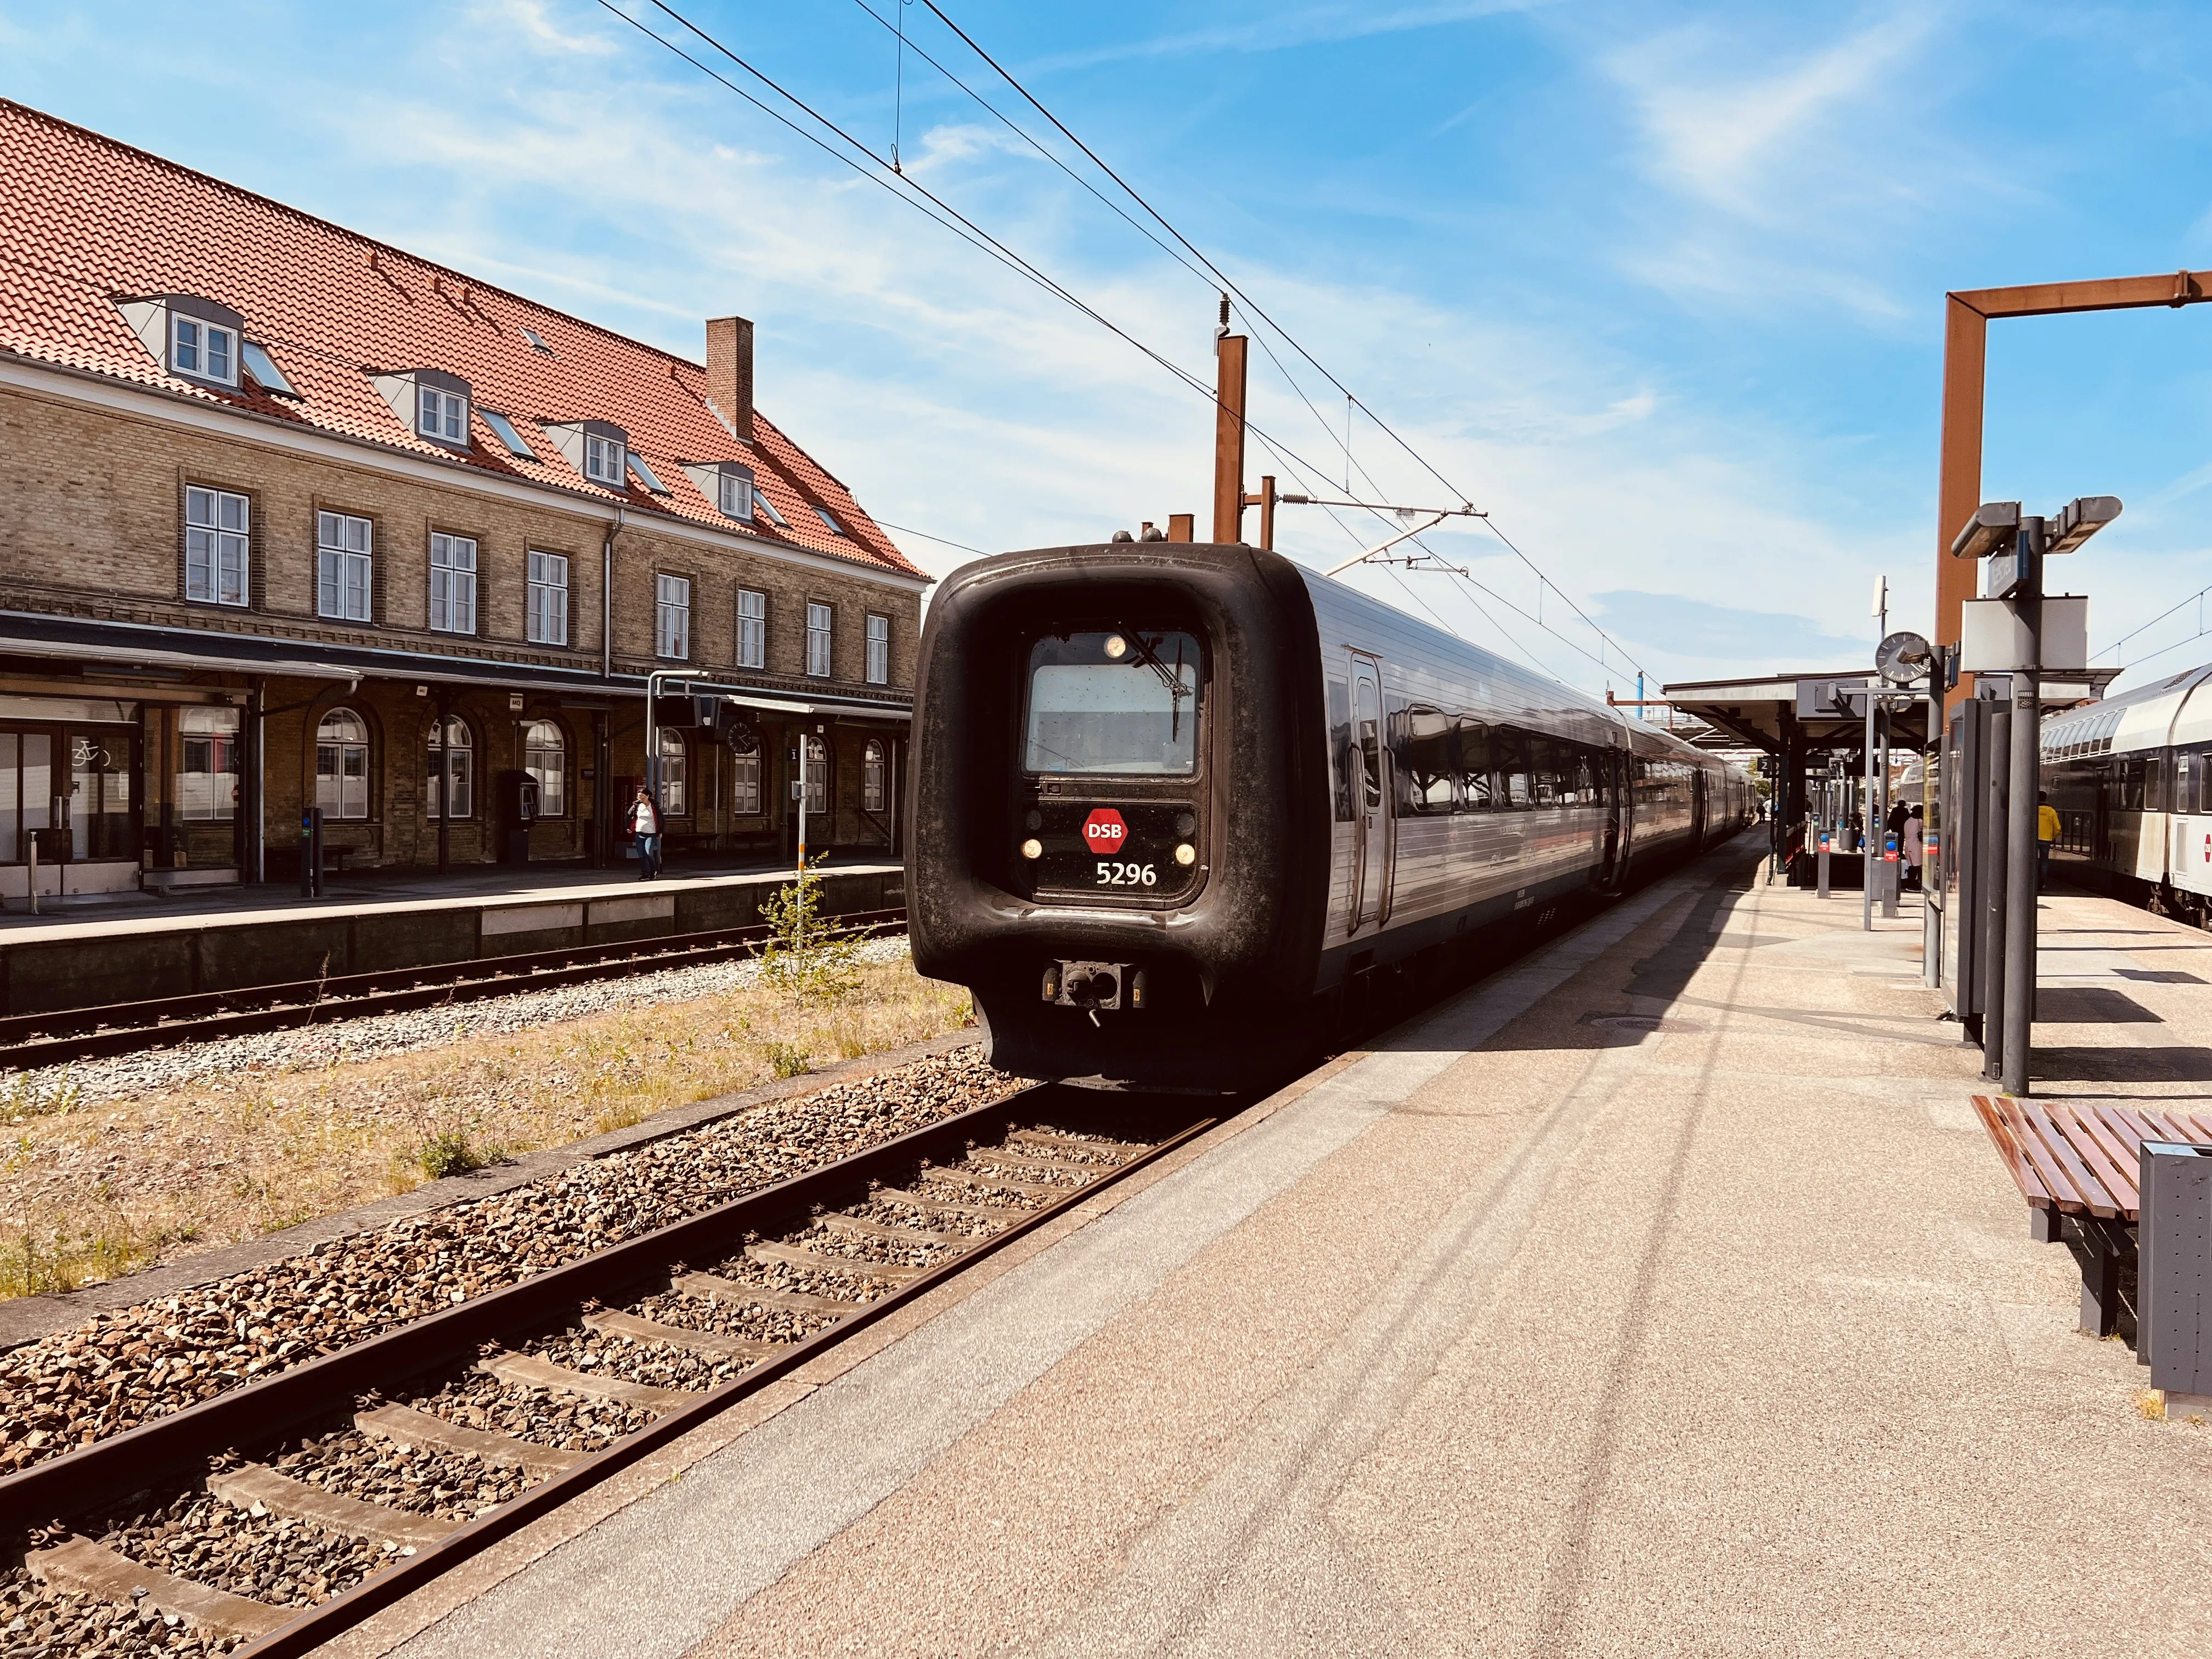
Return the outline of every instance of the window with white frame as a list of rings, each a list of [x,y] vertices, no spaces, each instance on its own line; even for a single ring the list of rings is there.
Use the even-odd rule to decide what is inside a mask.
[[[199,706],[184,708],[179,714],[180,749],[177,794],[179,813],[187,822],[229,822],[236,817],[239,799],[240,712],[234,707]]]
[[[524,771],[538,784],[538,813],[539,817],[556,817],[565,816],[565,736],[560,726],[552,720],[539,720],[528,725],[524,732]]]
[[[627,452],[624,441],[586,433],[584,438],[585,476],[593,481],[618,489],[626,488],[627,482],[625,473]]]
[[[527,554],[527,637],[531,642],[563,646],[568,644],[569,561],[567,556],[533,550]]]
[[[185,597],[191,600],[239,606],[248,604],[248,501],[243,495],[188,485],[185,491]]]
[[[861,785],[862,807],[865,811],[879,814],[884,811],[887,800],[887,761],[885,746],[880,739],[869,738],[863,747]]]
[[[231,328],[180,313],[173,313],[171,367],[174,372],[229,385],[236,384],[237,370],[236,335]]]
[[[466,818],[472,816],[472,795],[474,747],[471,729],[460,717],[447,715],[444,724],[444,741],[441,746],[437,722],[434,720],[428,738],[426,809],[428,818]]]
[[[689,659],[691,582],[688,578],[664,574],[656,576],[656,655],[665,659]]]
[[[809,602],[806,607],[806,673],[811,677],[828,678],[831,674],[833,656],[833,608],[830,604]]]
[[[767,597],[764,592],[740,589],[737,597],[737,623],[736,660],[738,667],[757,670],[765,668]]]
[[[679,817],[687,815],[687,748],[683,732],[664,727],[658,733],[660,754],[659,798],[661,812],[667,817]]]
[[[434,532],[431,537],[429,581],[429,627],[435,631],[471,634],[477,631],[477,544],[474,538]]]
[[[369,815],[369,740],[367,725],[358,713],[340,706],[324,714],[316,731],[315,800],[327,820],[366,820]]]
[[[804,769],[805,807],[810,815],[820,815],[830,805],[830,757],[826,742],[820,737],[808,735],[804,741],[806,757]]]
[[[866,617],[866,675],[867,682],[873,684],[887,684],[889,680],[890,621],[888,616],[872,613]]]
[[[736,471],[725,471],[719,475],[719,507],[723,514],[735,520],[750,522],[752,516],[753,484],[750,478]]]
[[[757,748],[752,753],[733,755],[732,811],[738,815],[757,815],[762,812],[762,751]]]
[[[468,403],[465,396],[426,385],[417,386],[417,432],[422,436],[447,443],[458,444],[466,442],[469,429]]]
[[[364,622],[370,620],[371,601],[372,523],[368,519],[323,510],[318,514],[318,611],[321,616]]]

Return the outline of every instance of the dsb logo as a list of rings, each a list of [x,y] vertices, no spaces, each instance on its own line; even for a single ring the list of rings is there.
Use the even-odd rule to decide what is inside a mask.
[[[1128,836],[1126,823],[1117,811],[1109,807],[1093,810],[1083,824],[1082,832],[1087,845],[1094,854],[1111,854],[1121,850]]]

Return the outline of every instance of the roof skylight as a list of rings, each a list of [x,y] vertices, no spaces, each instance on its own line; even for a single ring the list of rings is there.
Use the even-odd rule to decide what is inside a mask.
[[[767,495],[756,488],[754,494],[754,502],[766,515],[771,522],[779,527],[788,528],[787,523]]]
[[[844,533],[840,525],[827,510],[818,506],[815,506],[813,510],[832,533],[841,536]]]
[[[264,347],[252,341],[245,341],[241,348],[244,366],[248,374],[263,390],[276,395],[296,398],[301,395],[276,365]]]
[[[551,348],[538,331],[527,326],[522,326],[520,331],[530,345],[538,351],[548,355],[552,355]]]
[[[667,488],[653,471],[641,456],[633,450],[629,453],[628,459],[629,465],[649,492],[656,494],[665,495],[670,493]]]
[[[511,453],[519,459],[538,459],[507,416],[479,406],[477,411],[489,428]]]

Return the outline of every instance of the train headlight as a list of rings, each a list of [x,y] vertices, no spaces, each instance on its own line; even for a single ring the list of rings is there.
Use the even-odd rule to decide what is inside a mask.
[[[1029,860],[1036,860],[1041,857],[1043,850],[1041,842],[1035,838],[1029,838],[1023,842],[1020,849],[1023,855]]]
[[[1176,848],[1174,856],[1178,865],[1188,866],[1194,863],[1196,856],[1195,848],[1190,844],[1186,842],[1178,845]]]
[[[1116,635],[1109,637],[1103,646],[1104,654],[1111,660],[1118,661],[1127,653],[1128,647],[1127,641],[1121,636]]]

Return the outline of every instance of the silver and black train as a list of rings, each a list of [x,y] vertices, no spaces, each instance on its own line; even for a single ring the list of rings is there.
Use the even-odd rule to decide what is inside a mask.
[[[2062,825],[2052,860],[2057,872],[2205,926],[2212,924],[2212,665],[2180,672],[2127,693],[2045,717],[2041,727],[2042,780]]]
[[[1143,543],[1012,553],[963,567],[939,590],[921,644],[908,864],[910,934],[920,971],[971,988],[994,1064],[1020,1074],[1146,1087],[1234,1087],[1311,1052],[1346,987],[1437,946],[1483,949],[1565,903],[1613,896],[1651,870],[1749,824],[1757,809],[1747,773],[1271,553],[1241,545]]]

